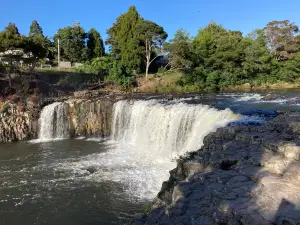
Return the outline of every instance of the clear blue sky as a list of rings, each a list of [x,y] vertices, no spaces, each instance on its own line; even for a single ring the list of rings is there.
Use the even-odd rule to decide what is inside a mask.
[[[49,1],[33,0],[1,0],[0,26],[2,30],[9,22],[15,22],[21,33],[28,34],[30,23],[35,19],[39,22],[43,29],[45,35],[51,37],[56,33],[57,29],[72,24],[77,20],[87,30],[93,27],[99,31],[104,39],[106,38],[106,31],[115,21],[117,16],[126,12],[130,5],[135,5],[143,18],[154,21],[165,28],[171,38],[178,28],[183,28],[187,30],[194,36],[197,34],[198,29],[207,25],[211,20],[223,25],[227,29],[242,31],[245,34],[256,28],[263,28],[269,21],[287,19],[294,22],[300,26],[300,0],[161,0],[157,1],[153,0],[56,0]]]

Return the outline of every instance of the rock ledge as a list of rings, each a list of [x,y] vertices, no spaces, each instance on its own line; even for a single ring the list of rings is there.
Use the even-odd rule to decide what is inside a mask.
[[[284,225],[300,225],[300,117],[300,113],[289,113],[281,115],[262,126],[241,126],[220,128],[214,133],[209,134],[204,140],[204,145],[199,151],[189,154],[178,161],[177,168],[171,171],[169,180],[163,183],[162,188],[152,206],[152,210],[146,215],[136,220],[133,224],[188,225],[211,225],[215,224],[224,225],[269,225],[273,224]]]

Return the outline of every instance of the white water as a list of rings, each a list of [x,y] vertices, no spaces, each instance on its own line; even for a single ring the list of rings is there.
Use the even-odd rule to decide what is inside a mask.
[[[39,140],[42,141],[46,141],[51,140],[68,138],[69,136],[69,125],[67,112],[66,107],[67,106],[63,103],[56,102],[56,103],[51,104],[44,107],[41,113],[39,121],[40,126],[39,133]]]
[[[238,119],[238,116],[231,112],[229,109],[221,111],[202,105],[190,105],[182,103],[169,105],[162,104],[155,100],[149,101],[120,101],[114,104],[112,135],[112,140],[107,142],[112,144],[110,150],[104,153],[84,158],[82,161],[73,163],[72,167],[76,169],[76,173],[87,167],[99,168],[99,171],[92,176],[98,180],[107,180],[122,183],[126,192],[132,197],[140,199],[153,199],[160,189],[162,182],[168,179],[170,170],[176,166],[175,158],[189,151],[198,150],[202,146],[204,137],[211,132],[218,128],[226,125],[232,121]]]
[[[122,185],[129,198],[133,200],[149,200],[153,199],[160,189],[162,182],[168,179],[170,170],[176,166],[175,158],[182,155],[187,152],[200,149],[203,144],[203,140],[206,135],[220,127],[226,126],[229,122],[240,118],[228,109],[222,111],[203,105],[191,105],[183,103],[162,104],[155,100],[147,101],[118,101],[114,106],[112,132],[111,140],[107,140],[100,145],[107,151],[82,157],[77,160],[71,159],[67,161],[53,164],[54,171],[65,171],[72,174],[70,178],[98,182],[116,182]],[[42,115],[51,114],[48,110],[56,111],[56,107],[61,104],[56,105],[50,105]],[[96,172],[89,174],[87,168],[94,168]]]
[[[234,119],[238,117],[228,109],[220,111],[205,105],[191,105],[183,103],[168,105],[164,105],[155,100],[149,101],[133,101],[135,102],[121,101],[117,102],[114,107],[114,111],[112,133],[112,138],[123,146],[128,147],[137,154],[141,154],[145,156],[150,156],[156,159],[170,160],[189,151],[194,151],[199,149],[203,143],[203,139],[206,135],[220,127],[224,126]]]
[[[264,99],[262,98],[265,97],[260,94],[254,94],[251,93],[247,94],[242,94],[241,96],[237,96],[236,101],[261,101],[259,100]]]

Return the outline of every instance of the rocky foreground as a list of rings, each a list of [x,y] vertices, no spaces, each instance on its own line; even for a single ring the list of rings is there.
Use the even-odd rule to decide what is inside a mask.
[[[168,181],[163,183],[162,188],[152,206],[152,210],[145,216],[136,220],[133,224],[140,225],[152,225],[156,224],[165,225],[211,225],[215,224],[224,225],[269,225],[273,224],[284,225],[300,225],[300,219],[300,113],[291,113],[281,115],[262,126],[230,126],[222,128],[204,138],[204,145],[200,150],[180,159],[176,169],[170,171],[170,177]]]

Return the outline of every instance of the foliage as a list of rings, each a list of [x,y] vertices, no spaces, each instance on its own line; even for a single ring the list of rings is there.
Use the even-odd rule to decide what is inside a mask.
[[[115,83],[119,85],[123,88],[127,90],[131,88],[133,85],[133,78],[130,71],[128,71],[123,67],[118,62],[114,61],[112,66],[108,71],[108,76],[105,77],[105,81],[111,82]]]
[[[295,53],[299,50],[300,46],[300,41],[299,37],[295,36],[299,33],[299,27],[287,20],[283,20],[285,21],[273,21],[267,24],[265,28],[265,33],[268,43],[268,45],[274,58],[279,61],[288,59],[294,57]]]
[[[104,44],[99,32],[96,29],[92,28],[87,34],[87,42],[88,58],[89,60],[98,57],[102,57],[105,55],[105,51]]]
[[[197,35],[193,39],[185,29],[180,29],[175,33],[174,37],[166,42],[168,36],[163,27],[142,17],[133,5],[126,12],[118,17],[112,27],[107,30],[108,37],[106,43],[111,51],[106,55],[104,44],[100,33],[92,27],[87,34],[79,23],[59,29],[51,40],[44,36],[42,28],[35,19],[32,23],[27,37],[20,34],[15,24],[11,23],[0,33],[0,51],[1,63],[0,68],[1,76],[7,76],[9,81],[9,87],[12,87],[12,74],[18,74],[24,77],[24,68],[34,69],[36,62],[52,61],[57,57],[58,38],[60,42],[61,58],[68,61],[85,63],[80,67],[76,69],[76,75],[64,77],[62,83],[75,82],[79,87],[80,83],[105,81],[112,82],[121,86],[125,89],[131,88],[134,82],[133,75],[138,76],[145,72],[148,77],[149,69],[155,71],[159,70],[164,75],[169,72],[179,71],[184,73],[176,83],[155,84],[158,91],[166,90],[217,90],[231,86],[237,86],[246,84],[250,86],[286,82],[292,83],[300,79],[300,36],[298,26],[287,20],[270,22],[262,29],[257,29],[244,37],[240,31],[229,30],[218,24],[212,22],[199,30]],[[20,79],[24,90],[29,84],[28,80]],[[158,69],[159,62],[163,62],[164,66]]]
[[[107,30],[108,38],[106,42],[110,47],[110,52],[114,58],[120,60],[121,65],[129,68],[129,69],[137,71],[138,73],[142,71],[143,66],[143,62],[142,53],[144,50],[137,39],[137,35],[136,28],[137,30],[137,25],[142,18],[140,16],[134,6],[131,6],[128,11],[128,12],[118,17],[116,21],[111,28]]]
[[[85,47],[85,42],[86,34],[84,30],[84,28],[82,28],[78,22],[75,22],[72,26],[68,26],[60,29],[58,31],[56,35],[55,33],[54,39],[57,47],[58,43],[58,39],[60,40],[61,54],[62,58],[72,62],[81,62],[87,59],[87,53]]]
[[[120,63],[119,63],[111,57],[109,56],[103,56],[105,57],[100,57],[96,58],[91,61],[86,63],[82,66],[77,69],[78,72],[85,73],[96,74],[98,75],[98,79],[103,79],[107,82],[111,82],[121,86],[122,88],[127,89],[131,88],[133,84],[133,78],[131,75],[131,71],[126,70],[124,66],[123,68]]]
[[[43,33],[43,31],[41,27],[37,21],[35,20],[34,20],[31,25],[30,27],[29,36],[37,36],[39,35],[44,36]]]
[[[102,75],[104,76],[109,74],[108,73],[109,69],[112,68],[114,60],[112,57],[108,56],[104,56],[102,57],[94,58],[92,61],[88,62],[87,62],[82,66],[78,68],[77,69],[78,72],[91,73]]]
[[[169,52],[169,58],[168,56],[169,62],[169,66],[170,64],[171,69],[190,69],[193,63],[192,60],[192,41],[190,37],[188,32],[182,29],[180,29],[174,34],[174,39],[170,40],[170,43],[165,44],[164,48]]]
[[[137,25],[136,31],[137,33],[137,39],[145,48],[144,54],[142,54],[146,60],[146,78],[148,75],[148,73],[151,62],[152,62],[151,57],[153,54],[153,52],[158,52],[160,54],[163,43],[166,39],[168,36],[167,34],[162,27],[153,22],[142,19],[141,19]]]

